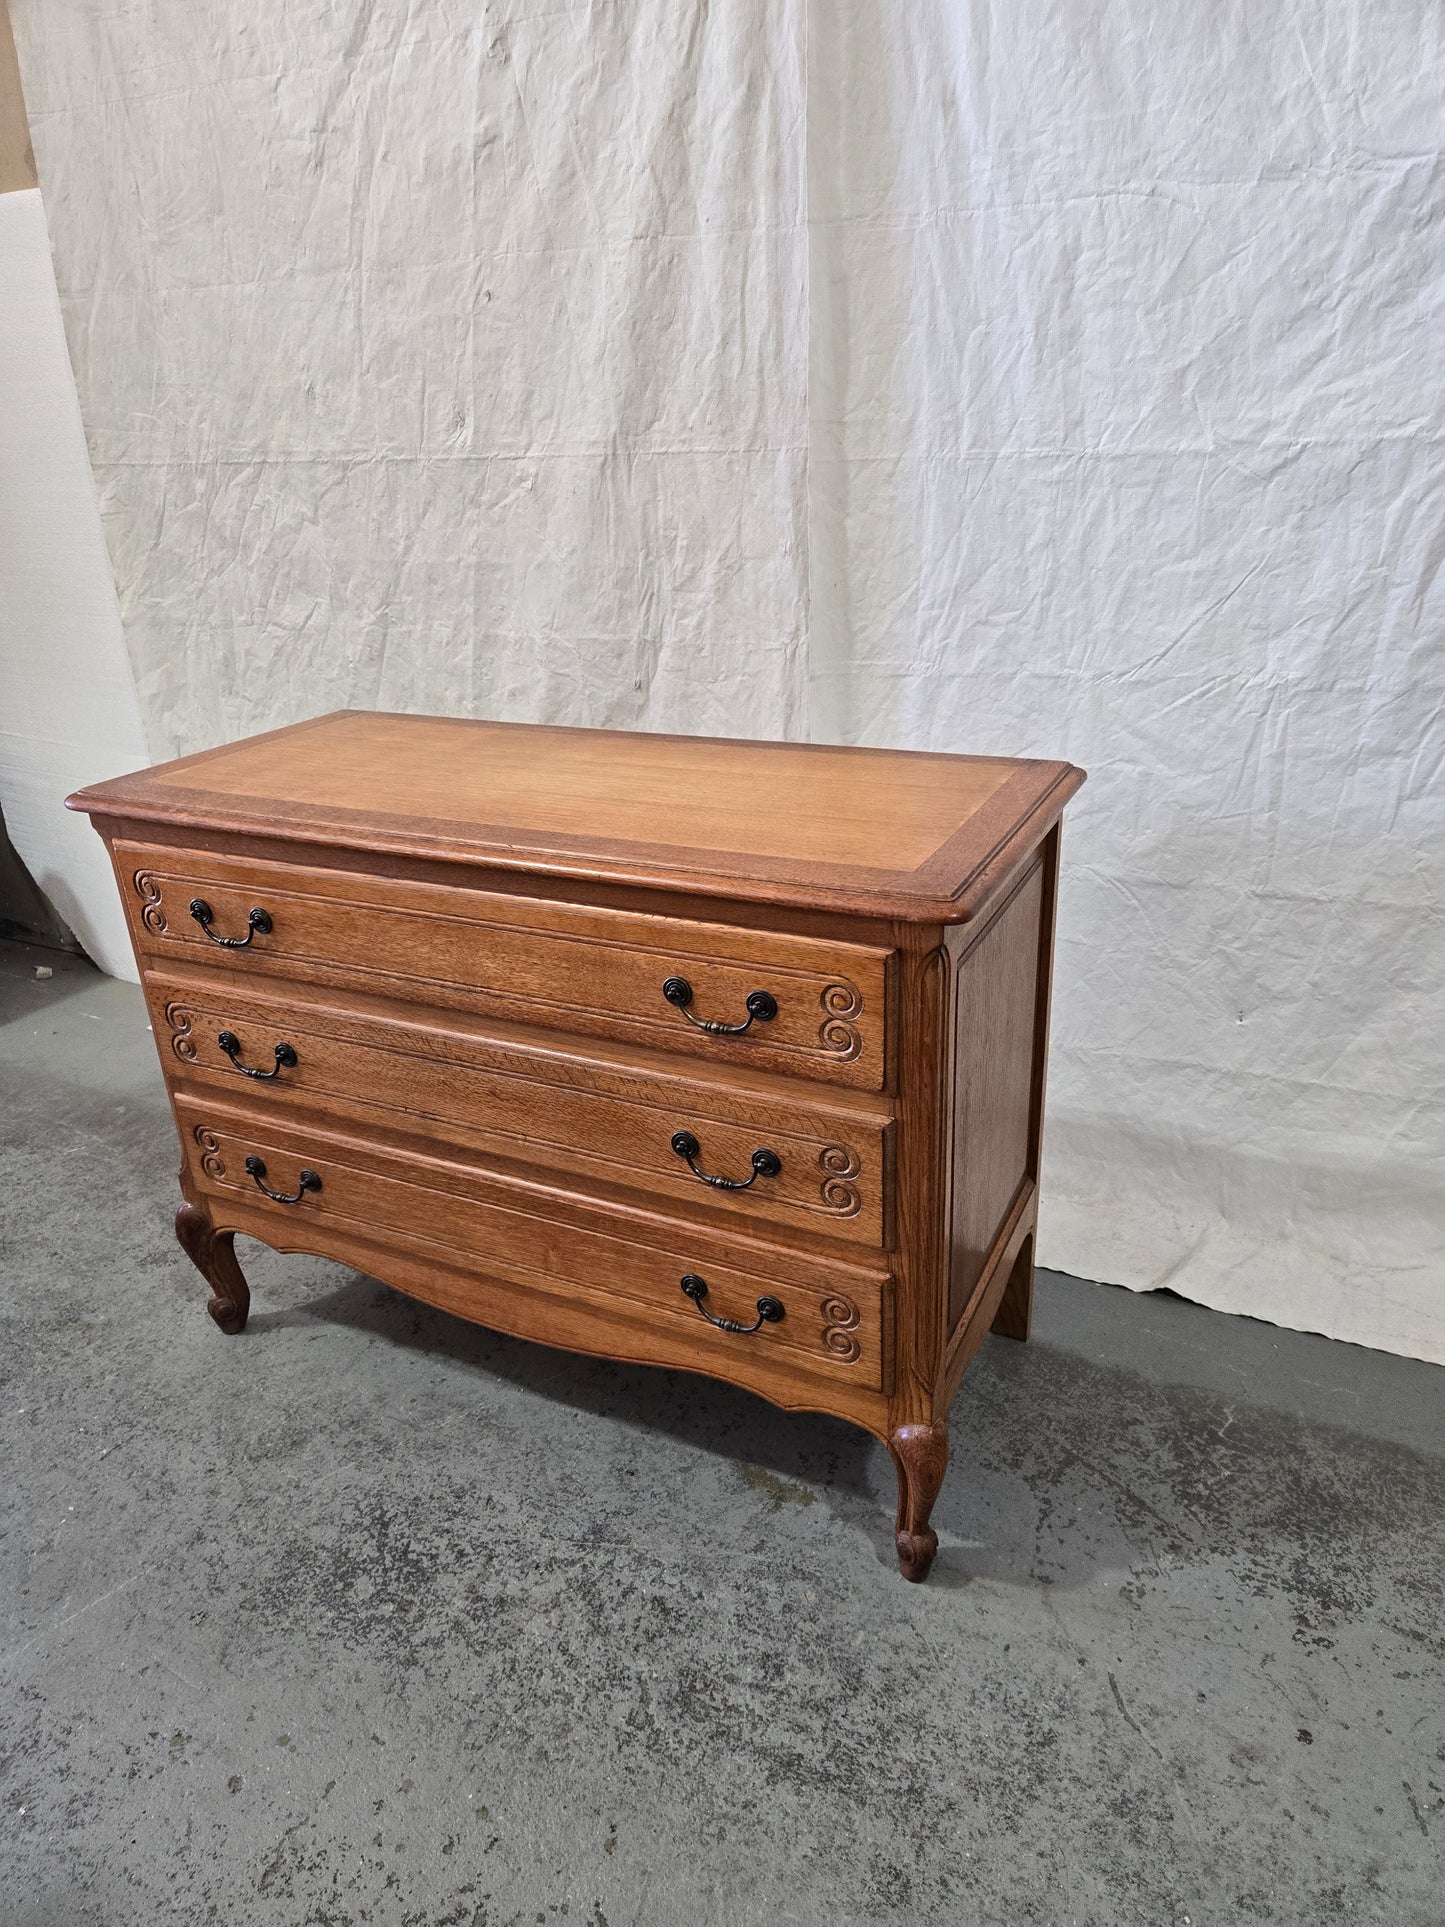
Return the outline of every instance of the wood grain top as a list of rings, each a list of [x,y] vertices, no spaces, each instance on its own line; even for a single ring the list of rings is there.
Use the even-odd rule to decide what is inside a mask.
[[[93,816],[218,831],[758,901],[783,902],[923,920],[962,921],[1058,816],[1085,776],[1068,763],[672,736],[343,711],[86,788],[66,801]]]

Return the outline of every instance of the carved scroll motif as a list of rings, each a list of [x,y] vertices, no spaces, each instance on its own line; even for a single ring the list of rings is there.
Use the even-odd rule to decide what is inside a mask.
[[[194,1062],[197,1056],[197,1043],[192,1033],[193,1013],[183,1005],[173,1002],[166,1005],[164,1014],[166,1020],[172,1027],[171,1047],[176,1056],[186,1062]]]
[[[849,1362],[856,1361],[860,1355],[860,1344],[855,1334],[860,1321],[859,1308],[840,1294],[825,1299],[821,1307],[824,1320],[823,1345],[832,1355]]]
[[[202,1169],[209,1176],[219,1179],[225,1177],[226,1171],[219,1141],[215,1133],[206,1127],[196,1126],[193,1133],[195,1139],[202,1152]]]
[[[848,1020],[858,1018],[863,1008],[863,997],[857,986],[846,980],[835,980],[824,987],[819,1002],[827,1016],[819,1031],[820,1046],[831,1055],[847,1060],[858,1057],[862,1047],[861,1036],[855,1025]]]
[[[162,903],[162,890],[160,884],[153,874],[145,870],[135,872],[133,880],[135,887],[143,902],[142,921],[146,928],[155,934],[165,934],[168,927]]]
[[[820,1152],[818,1162],[825,1175],[821,1188],[822,1199],[829,1209],[841,1216],[853,1216],[860,1210],[861,1200],[857,1187],[848,1181],[858,1176],[861,1167],[857,1155],[844,1145],[828,1145]]]

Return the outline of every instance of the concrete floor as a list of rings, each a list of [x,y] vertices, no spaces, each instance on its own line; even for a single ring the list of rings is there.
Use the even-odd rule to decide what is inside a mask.
[[[893,1474],[882,1448],[838,1422],[786,1414],[710,1381],[572,1358],[468,1327],[326,1262],[244,1249],[256,1299],[247,1336],[222,1338],[170,1231],[176,1149],[139,994],[59,955],[0,945],[0,1312],[0,1919],[9,1927],[113,1927],[170,1922],[630,1927],[775,1927],[781,1923],[1419,1923],[1444,1921],[1445,1377],[1439,1370],[1153,1298],[1045,1276],[1033,1343],[987,1342],[955,1407],[954,1461],[936,1514],[943,1549],[926,1588],[899,1581],[890,1546]]]

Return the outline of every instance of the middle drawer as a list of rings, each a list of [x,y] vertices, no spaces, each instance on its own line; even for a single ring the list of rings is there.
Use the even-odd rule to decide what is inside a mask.
[[[295,995],[268,995],[209,970],[202,979],[148,970],[144,983],[168,1075],[269,1095],[280,1107],[295,1102],[349,1116],[366,1107],[387,1114],[415,1132],[557,1173],[568,1179],[623,1184],[685,1203],[879,1248],[891,1245],[891,1121],[881,1105],[833,1105],[750,1082],[699,1082],[657,1064],[547,1046],[409,1013],[338,1005]]]

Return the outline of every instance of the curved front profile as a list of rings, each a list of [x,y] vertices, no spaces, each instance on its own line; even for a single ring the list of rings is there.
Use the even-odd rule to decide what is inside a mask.
[[[618,1332],[621,1354],[648,1357],[647,1333],[669,1335],[657,1362],[688,1363],[677,1347],[690,1347],[698,1368],[751,1383],[761,1361],[767,1376],[802,1372],[874,1392],[886,1389],[888,1277],[862,1268],[822,1262],[813,1254],[752,1244],[595,1206],[568,1211],[569,1202],[491,1173],[291,1121],[280,1123],[249,1104],[243,1111],[180,1093],[177,1106],[190,1181],[215,1220],[287,1249],[333,1250],[328,1233],[434,1255],[446,1268],[510,1281],[549,1302],[545,1342],[578,1348],[573,1312],[587,1308],[589,1330],[599,1317]],[[490,1311],[480,1321],[513,1327]],[[680,1286],[688,1276],[703,1284],[689,1292]]]

